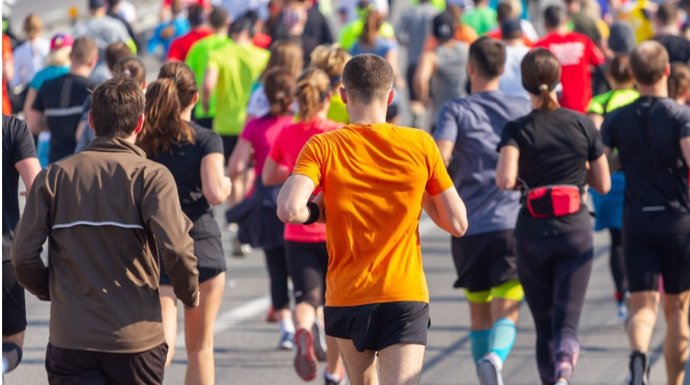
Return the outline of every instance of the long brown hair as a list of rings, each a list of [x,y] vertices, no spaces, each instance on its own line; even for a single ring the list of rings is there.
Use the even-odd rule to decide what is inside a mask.
[[[146,96],[144,129],[139,137],[139,145],[147,154],[152,155],[170,151],[171,144],[175,142],[194,142],[194,132],[191,126],[180,118],[181,111],[191,105],[198,91],[193,73],[186,64],[179,62],[171,62],[163,65],[160,70],[158,79],[148,86]]]
[[[270,110],[269,115],[276,116],[284,115],[290,112],[290,108],[293,101],[293,96],[295,92],[295,78],[289,70],[282,68],[274,68],[265,73],[264,86],[264,92],[270,104]]]
[[[551,93],[559,83],[561,72],[561,67],[560,63],[553,53],[544,48],[537,48],[528,52],[521,62],[521,71],[523,87],[530,93],[540,98],[538,109],[543,110],[550,111],[559,107],[558,101],[551,96]]]
[[[270,52],[270,57],[261,77],[264,81],[268,71],[274,68],[284,68],[291,72],[293,77],[297,77],[303,69],[304,65],[304,56],[302,47],[297,41],[290,39],[283,39],[275,42],[271,45]]]
[[[374,44],[384,20],[382,14],[376,11],[369,11],[366,18],[363,28],[363,31],[360,37],[360,42],[366,45],[370,45]]]
[[[304,121],[312,120],[321,109],[330,93],[330,82],[328,77],[324,71],[320,69],[311,67],[305,70],[298,78],[297,83],[296,97],[298,102],[300,118]]]

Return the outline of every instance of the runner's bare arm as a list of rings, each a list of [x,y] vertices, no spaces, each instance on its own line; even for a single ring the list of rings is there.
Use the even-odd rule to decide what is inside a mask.
[[[225,176],[223,168],[223,154],[219,153],[211,153],[202,158],[200,169],[202,192],[209,204],[216,205],[223,203],[231,193],[232,185],[230,178]]]
[[[453,186],[438,194],[431,197],[425,193],[423,203],[424,209],[437,226],[438,226],[455,237],[461,237],[466,232],[468,225],[466,212],[466,208],[455,187]]]
[[[454,142],[447,140],[441,139],[436,141],[437,147],[438,147],[445,165],[447,167],[449,164],[455,144]]]
[[[503,190],[513,190],[517,187],[518,163],[520,153],[517,147],[511,145],[502,146],[500,153],[496,173],[496,183],[499,188]]]
[[[214,67],[209,67],[205,73],[201,96],[202,107],[204,111],[208,111],[209,109],[210,98],[216,86],[218,79],[218,69]]]
[[[233,180],[241,175],[246,170],[252,155],[252,144],[247,140],[239,137],[237,144],[233,150],[228,161],[228,176]]]
[[[36,157],[29,157],[15,163],[15,168],[19,173],[23,181],[27,191],[29,191],[36,177],[41,170],[40,163]]]
[[[277,164],[270,156],[267,157],[265,162],[261,177],[262,181],[265,186],[272,186],[280,184],[286,181],[290,175],[290,172],[288,168]]]
[[[310,212],[306,205],[315,188],[314,182],[308,176],[297,174],[293,174],[287,180],[279,192],[277,200],[277,216],[285,223],[302,224],[310,217]]]
[[[610,190],[611,184],[611,180],[608,162],[606,154],[602,154],[600,157],[590,163],[590,166],[587,172],[587,182],[593,189],[602,194],[606,194]]]
[[[426,104],[429,99],[429,82],[435,70],[436,62],[436,55],[434,51],[429,51],[423,53],[414,76],[414,89],[420,101]]]

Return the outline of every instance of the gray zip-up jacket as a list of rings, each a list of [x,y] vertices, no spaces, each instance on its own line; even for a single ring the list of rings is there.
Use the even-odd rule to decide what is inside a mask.
[[[22,218],[17,226],[12,251],[12,258],[20,284],[43,300],[51,300],[50,331],[49,342],[58,348],[120,353],[136,353],[152,349],[164,342],[158,286],[160,273],[159,254],[166,266],[177,296],[187,307],[198,304],[198,274],[192,240],[188,234],[192,224],[181,210],[177,189],[171,174],[164,166],[146,159],[143,150],[123,139],[98,137],[86,150],[51,165],[38,175],[30,191]],[[45,239],[48,238],[48,267],[44,264],[40,256]]]

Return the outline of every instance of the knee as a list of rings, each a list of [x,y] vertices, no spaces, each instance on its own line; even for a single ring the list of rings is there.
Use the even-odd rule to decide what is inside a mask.
[[[316,309],[323,304],[322,297],[320,289],[313,289],[315,290],[310,290],[306,292],[301,293],[296,296],[296,304],[304,303],[308,304],[312,306]]]
[[[664,300],[664,314],[668,324],[669,328],[678,326],[687,324],[688,314],[688,295],[667,295]]]

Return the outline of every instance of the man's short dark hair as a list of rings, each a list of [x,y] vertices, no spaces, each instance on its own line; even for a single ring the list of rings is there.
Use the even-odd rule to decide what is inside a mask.
[[[116,42],[110,44],[106,47],[104,55],[105,57],[105,61],[109,70],[112,71],[118,62],[124,59],[129,58],[134,56],[130,48],[123,42]]]
[[[121,78],[117,79],[107,80],[96,87],[91,96],[91,113],[95,131],[97,136],[110,137],[127,137],[131,135],[137,126],[138,121],[144,111],[145,101],[143,92],[138,84],[132,79]]]
[[[472,43],[469,49],[469,59],[473,65],[474,70],[478,72],[483,78],[490,79],[498,77],[503,71],[506,59],[506,48],[504,42],[485,36]]]
[[[556,5],[551,5],[546,8],[544,12],[544,23],[547,29],[551,29],[559,27],[561,24],[565,23],[567,19],[567,15],[565,10],[562,6]]]
[[[393,85],[394,79],[393,67],[386,60],[378,56],[370,54],[354,56],[345,66],[343,73],[343,85],[347,92],[348,98],[352,98],[366,104],[370,103],[376,98],[386,98]]]
[[[195,28],[200,26],[204,24],[206,17],[205,10],[201,5],[197,4],[193,4],[187,7],[187,17],[191,28]]]
[[[229,15],[227,11],[223,8],[218,6],[214,6],[209,16],[209,24],[214,30],[218,30],[225,27],[229,20]]]
[[[72,62],[79,64],[86,64],[90,61],[98,56],[98,48],[96,42],[92,39],[88,37],[83,36],[74,40],[74,43],[70,55]]]
[[[640,43],[632,52],[630,56],[630,65],[634,80],[641,85],[652,85],[658,82],[663,76],[666,69],[669,64],[669,57],[665,48],[658,42],[651,40]]]
[[[671,1],[666,1],[660,5],[656,13],[656,17],[661,25],[666,26],[674,25],[678,23],[679,12],[678,8],[675,3],[669,2]]]

